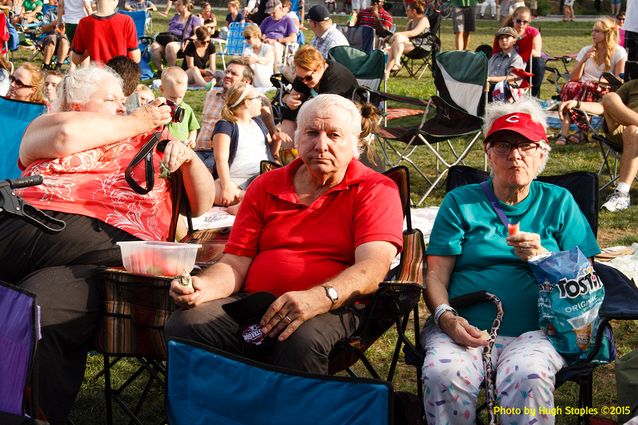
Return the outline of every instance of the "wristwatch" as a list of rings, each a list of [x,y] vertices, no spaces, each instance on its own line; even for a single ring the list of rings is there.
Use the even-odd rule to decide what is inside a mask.
[[[442,315],[447,312],[450,312],[456,316],[458,316],[458,314],[456,310],[447,304],[441,304],[436,308],[434,313],[433,316],[434,321],[437,325],[438,327],[439,323],[439,320]]]
[[[325,285],[323,287],[325,291],[326,295],[330,300],[332,304],[330,310],[334,306],[335,302],[339,299],[339,296],[337,290],[333,287]]]

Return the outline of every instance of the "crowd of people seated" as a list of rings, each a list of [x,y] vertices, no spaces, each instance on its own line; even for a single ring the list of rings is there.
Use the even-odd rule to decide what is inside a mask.
[[[305,23],[315,38],[294,53],[292,89],[283,99],[281,122],[276,124],[270,100],[259,89],[268,87],[286,43],[296,42],[301,23],[287,14],[285,1],[268,0],[263,10],[269,15],[259,25],[249,24],[242,32],[249,48],[229,62],[221,77],[215,73],[216,52],[211,39],[220,32],[208,2],[197,16],[193,0],[175,0],[175,15],[149,48],[161,81],[158,94],[139,82],[140,51],[132,19],[115,13],[115,1],[99,0],[94,14],[87,1],[63,0],[46,44],[52,51],[43,64],[48,68],[55,53],[60,66],[69,47],[72,64],[67,75],[25,61],[13,71],[0,59],[0,94],[14,100],[48,104],[50,111],[33,121],[23,137],[19,160],[24,175],[43,174],[45,183],[18,191],[25,201],[68,223],[65,231],[55,235],[36,230],[20,219],[0,215],[0,278],[36,293],[42,308],[42,340],[39,348],[41,405],[51,424],[64,424],[82,382],[86,358],[100,317],[100,298],[96,273],[98,266],[122,266],[117,241],[166,239],[172,206],[170,187],[160,173],[181,170],[192,215],[198,216],[217,204],[237,217],[221,260],[193,278],[190,288],[173,281],[169,294],[180,308],[169,320],[165,334],[191,338],[243,356],[255,354],[238,335],[238,326],[221,307],[265,290],[275,298],[258,324],[271,341],[265,358],[273,364],[306,372],[328,373],[328,356],[336,341],[352,335],[362,321],[360,299],[374,292],[402,247],[402,208],[395,185],[359,158],[373,111],[351,101],[359,84],[350,70],[326,57],[330,48],[349,44],[335,26],[325,5],[311,6]],[[566,364],[537,326],[535,280],[524,263],[531,257],[578,246],[588,258],[600,252],[594,236],[570,194],[534,179],[543,170],[551,150],[542,111],[531,101],[489,105],[485,119],[484,150],[493,173],[488,184],[509,218],[521,224],[521,232],[507,237],[507,228],[487,231],[483,223],[493,219],[491,207],[470,208],[485,190],[474,184],[445,196],[431,234],[428,256],[426,304],[434,316],[425,326],[425,412],[431,423],[473,423],[477,396],[484,377],[480,356],[487,339],[478,331],[489,327],[483,307],[452,310],[448,300],[477,287],[497,293],[512,314],[503,322],[494,355],[501,404],[528,410],[553,406],[554,374]],[[561,94],[560,115],[566,125],[556,143],[565,142],[573,108],[604,116],[612,142],[623,148],[619,184],[603,207],[613,212],[629,208],[629,189],[638,171],[638,81],[626,83],[613,93],[598,90],[603,72],[621,79],[628,53],[619,45],[617,24],[603,17],[593,25],[592,44],[580,50],[569,81]],[[495,34],[487,83],[517,84],[521,77],[511,75],[512,68],[532,71],[532,95],[538,95],[543,72],[541,35],[527,7],[517,7]],[[406,31],[393,32],[392,18],[379,0],[359,10],[357,24],[375,26],[378,34],[387,35],[387,77],[399,68],[402,55],[414,48],[411,39],[430,29],[422,0],[408,4]],[[148,196],[136,193],[121,172],[158,128],[168,141],[163,151],[152,151],[155,185]],[[259,177],[260,160],[281,161],[281,150],[295,148],[299,156],[281,169]],[[202,118],[183,100],[188,87],[206,88]],[[234,0],[227,4],[226,25],[248,20],[240,3]],[[128,1],[127,10],[157,10],[149,0]],[[542,415],[534,418],[503,416],[503,420],[553,423]],[[171,123],[175,106],[184,111],[183,121]],[[628,32],[630,56],[636,54],[634,33]],[[507,286],[513,275],[521,287],[513,293]],[[133,170],[138,180],[144,181],[143,170]],[[292,226],[300,233],[291,239]],[[523,398],[521,391],[538,395]]]

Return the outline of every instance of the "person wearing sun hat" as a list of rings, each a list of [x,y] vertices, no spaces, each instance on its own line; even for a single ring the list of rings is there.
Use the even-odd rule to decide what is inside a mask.
[[[324,58],[327,58],[329,50],[333,47],[340,46],[349,46],[349,43],[344,34],[338,30],[330,17],[328,9],[322,5],[315,5],[311,7],[306,15],[307,27],[315,34],[311,44],[314,47],[321,53]]]
[[[554,375],[566,364],[540,329],[537,306],[538,287],[527,261],[536,255],[566,250],[578,246],[588,258],[601,252],[591,228],[570,193],[565,189],[535,180],[546,164],[550,151],[547,139],[545,117],[537,104],[529,99],[515,103],[491,103],[487,108],[484,124],[484,149],[491,167],[491,176],[484,185],[473,184],[460,187],[447,193],[436,217],[427,251],[426,303],[432,314],[421,335],[427,353],[423,364],[424,402],[425,412],[430,424],[475,424],[476,399],[485,376],[482,361],[482,351],[489,341],[480,330],[491,329],[495,309],[486,303],[456,310],[449,306],[451,298],[484,289],[502,299],[505,313],[492,353],[496,373],[495,382],[499,405],[522,412],[518,415],[501,414],[501,423],[554,424],[555,417],[538,413],[540,407],[551,410],[554,405]],[[520,230],[509,232],[510,224],[518,224]]]

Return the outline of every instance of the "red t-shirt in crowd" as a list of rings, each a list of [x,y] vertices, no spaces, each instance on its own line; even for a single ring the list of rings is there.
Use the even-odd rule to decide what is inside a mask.
[[[518,53],[526,64],[528,64],[530,59],[533,48],[533,41],[536,36],[540,34],[539,30],[533,27],[528,25],[525,29],[524,36],[519,37],[516,43],[516,48]],[[498,53],[500,50],[497,39],[495,37],[493,44],[493,53]]]
[[[72,43],[72,49],[76,54],[83,55],[87,50],[91,60],[106,63],[112,58],[116,56],[128,56],[128,52],[138,48],[138,44],[137,35],[134,22],[129,16],[115,12],[112,16],[96,16],[95,14],[82,18],[79,22]]]
[[[343,181],[318,198],[310,205],[300,204],[294,187],[294,175],[303,162],[299,158],[287,166],[267,173],[259,177],[249,186],[231,231],[225,252],[235,255],[253,257],[242,291],[249,293],[267,291],[279,296],[285,292],[309,289],[328,280],[354,264],[356,247],[365,243],[375,241],[386,241],[391,243],[400,251],[402,247],[402,229],[403,219],[401,205],[396,184],[388,178],[372,170],[355,160],[350,163]]]
[[[360,26],[363,25],[368,26],[375,27],[377,20],[373,13],[371,8],[360,10],[357,16],[356,26]],[[381,24],[388,30],[391,30],[393,23],[393,19],[391,14],[384,9],[380,7],[379,12]]]

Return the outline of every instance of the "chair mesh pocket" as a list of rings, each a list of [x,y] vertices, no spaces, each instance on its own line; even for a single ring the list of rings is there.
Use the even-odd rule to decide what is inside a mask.
[[[136,275],[119,269],[106,269],[100,272],[104,303],[104,311],[97,338],[97,348],[99,352],[112,355],[128,355],[149,357],[161,360],[166,360],[166,341],[164,335],[164,326],[171,312],[175,310],[176,306],[168,294],[172,278]]]

